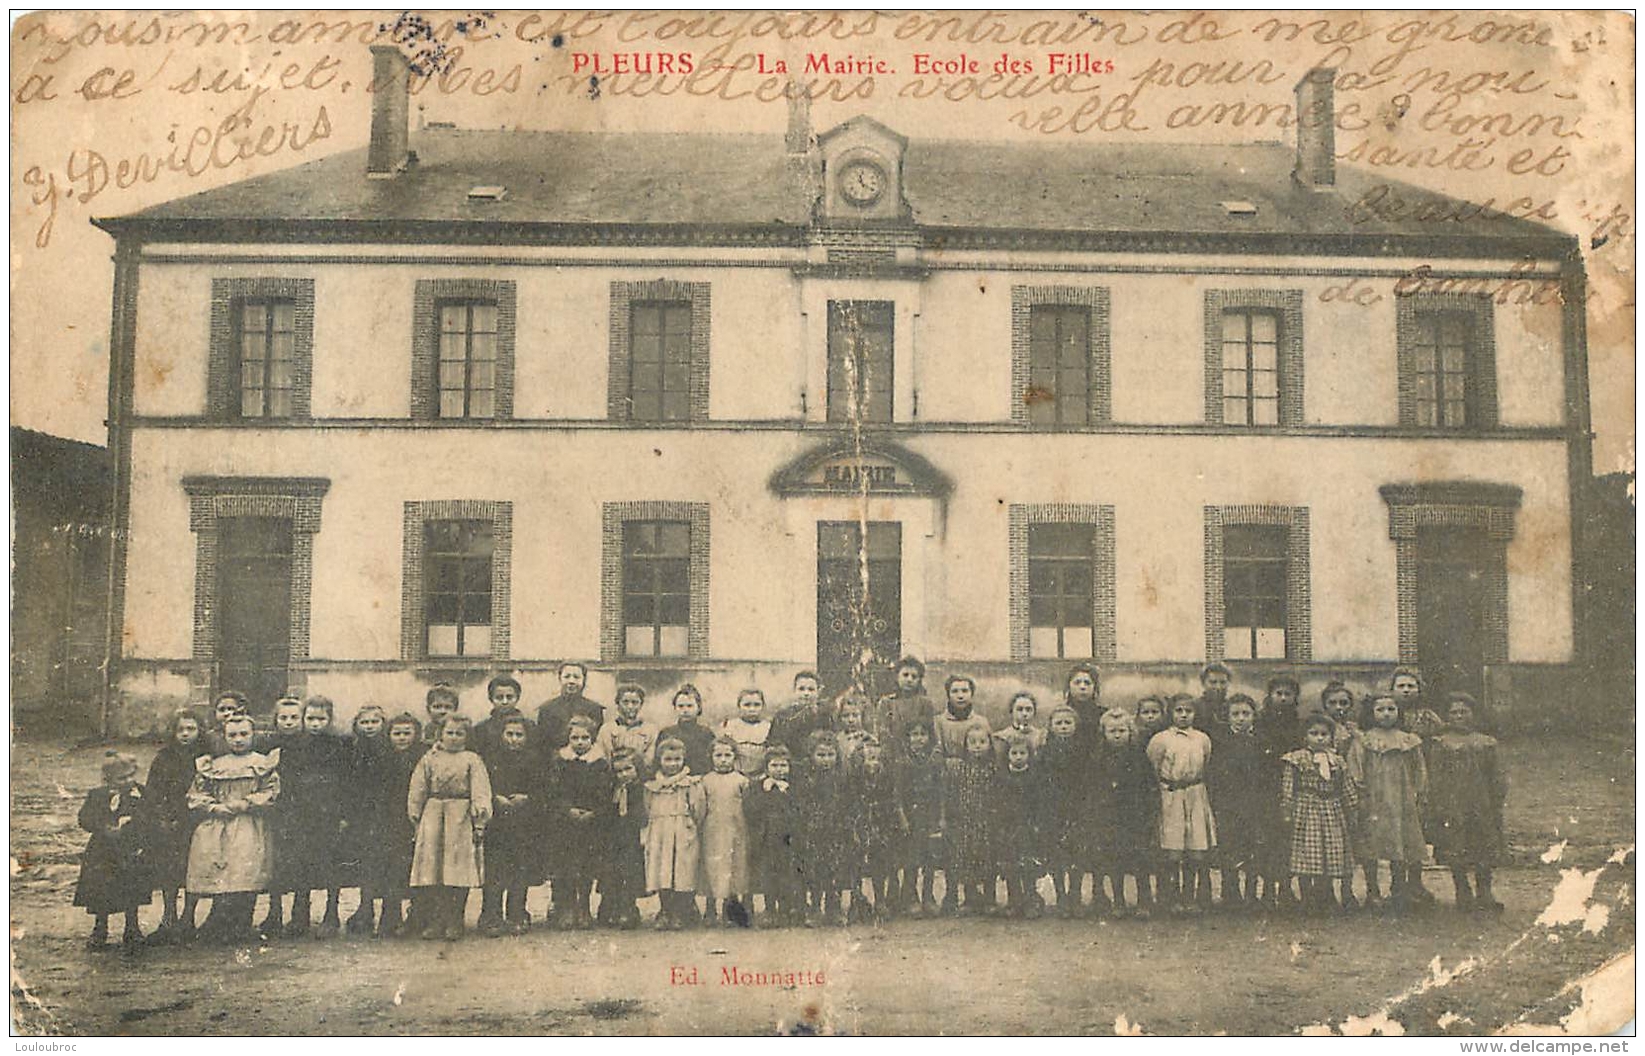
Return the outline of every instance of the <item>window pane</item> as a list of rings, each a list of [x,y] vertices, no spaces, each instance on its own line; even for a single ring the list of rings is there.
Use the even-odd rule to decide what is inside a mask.
[[[1248,374],[1243,370],[1238,371],[1227,371],[1224,375],[1224,398],[1244,397],[1248,394],[1247,385]]]
[[[1278,392],[1278,375],[1270,371],[1257,371],[1252,376],[1252,395],[1261,398],[1277,398]]]
[[[472,330],[477,334],[493,335],[497,332],[497,305],[490,303],[477,303],[470,306],[469,310]]]
[[[277,418],[289,417],[293,414],[291,390],[281,390],[269,390],[266,395],[267,416]]]
[[[1448,374],[1444,376],[1443,393],[1447,400],[1459,401],[1466,398],[1466,381],[1463,376]]]
[[[470,336],[469,353],[472,359],[489,363],[496,359],[496,335],[488,333],[477,333]]]
[[[1252,424],[1261,425],[1278,425],[1278,410],[1277,400],[1257,400],[1252,409]]]
[[[277,332],[290,333],[295,330],[295,305],[289,301],[278,301],[273,304],[273,327]]]
[[[819,556],[824,559],[855,559],[857,555],[857,547],[858,531],[855,525],[831,523],[819,524]]]
[[[1226,371],[1243,371],[1247,369],[1248,363],[1248,346],[1243,343],[1233,344],[1225,343],[1223,347],[1223,366]]]
[[[653,627],[648,624],[643,626],[629,626],[625,628],[625,654],[631,656],[647,656],[656,655],[655,632]]]
[[[262,390],[249,389],[242,392],[241,414],[245,417],[261,417],[263,412]]]
[[[1285,632],[1282,628],[1259,628],[1256,633],[1256,653],[1258,658],[1282,658],[1286,657]]]
[[[661,394],[656,392],[640,392],[636,391],[631,398],[631,413],[633,418],[643,421],[655,421],[661,419]]]
[[[1031,625],[1056,625],[1060,620],[1060,609],[1055,595],[1049,594],[1031,594],[1029,601],[1029,619]]]
[[[1226,627],[1224,634],[1224,654],[1226,659],[1233,660],[1244,660],[1252,658],[1252,636],[1250,628],[1242,627]]]
[[[660,627],[660,646],[657,655],[668,656],[685,656],[688,652],[688,628],[684,625]]]
[[[1082,557],[1090,555],[1095,528],[1089,524],[1057,523],[1053,524],[1038,524],[1029,526],[1029,554],[1036,555]]]
[[[1436,379],[1434,374],[1430,373],[1418,374],[1415,380],[1415,389],[1418,400],[1433,400],[1436,396]]]
[[[1249,408],[1244,399],[1237,397],[1224,397],[1224,423],[1241,425],[1248,424],[1248,418]]]
[[[1431,372],[1435,369],[1436,357],[1435,347],[1431,345],[1418,345],[1415,350],[1415,359],[1416,369],[1420,372]]]
[[[267,306],[261,302],[244,304],[241,310],[242,332],[247,334],[264,332],[267,325]]]
[[[439,399],[439,416],[445,418],[460,418],[464,416],[464,399],[462,391],[452,391],[442,390]]]
[[[1463,426],[1467,424],[1466,404],[1462,402],[1447,402],[1445,406],[1445,426]]]
[[[462,655],[467,656],[489,656],[491,652],[491,629],[488,623],[465,625],[463,632]]]
[[[490,390],[477,390],[470,395],[468,416],[475,418],[490,418],[495,416],[494,393]]]
[[[1059,397],[1056,403],[1058,419],[1062,424],[1069,425],[1088,424],[1088,411],[1087,398],[1083,393],[1074,395]]]
[[[1225,343],[1236,342],[1242,347],[1247,339],[1247,318],[1245,314],[1237,311],[1224,311],[1222,322],[1222,335]]]
[[[1464,349],[1448,346],[1443,349],[1442,358],[1442,367],[1447,373],[1461,374],[1466,368]]]
[[[689,397],[687,393],[676,391],[670,391],[662,394],[660,419],[664,421],[685,421],[689,419]]]
[[[1273,344],[1277,343],[1278,337],[1278,321],[1276,316],[1268,312],[1254,313],[1251,318],[1251,332],[1253,342]]]
[[[1269,344],[1254,344],[1252,348],[1252,368],[1259,371],[1277,371],[1277,347]]]
[[[689,598],[682,595],[665,594],[658,597],[658,621],[664,625],[685,625],[689,623]]]
[[[689,555],[690,530],[689,524],[684,522],[660,522],[657,533],[659,551],[666,555],[682,557]]]
[[[458,629],[454,624],[444,624],[438,625],[430,624],[428,628],[428,638],[427,651],[432,656],[455,656],[458,651],[457,647]]]
[[[1093,628],[1087,624],[1080,626],[1068,626],[1063,629],[1063,656],[1073,658],[1089,658],[1094,656],[1093,637]]]
[[[1438,410],[1435,403],[1429,402],[1419,402],[1417,408],[1417,423],[1422,426],[1434,426],[1438,424]]]
[[[1059,656],[1058,639],[1058,628],[1050,626],[1031,626],[1029,633],[1029,647],[1031,656],[1037,658],[1055,658]]]

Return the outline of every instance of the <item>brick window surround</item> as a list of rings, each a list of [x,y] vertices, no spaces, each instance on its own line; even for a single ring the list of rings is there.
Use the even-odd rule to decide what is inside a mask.
[[[310,417],[315,303],[315,285],[312,279],[276,277],[212,279],[208,368],[208,415],[217,418],[239,418],[241,383],[238,358],[236,314],[243,302],[259,299],[292,301],[295,310],[293,344],[291,413],[288,418],[303,419]]]
[[[210,477],[185,477],[181,483],[189,499],[190,530],[196,535],[196,554],[192,657],[194,666],[193,681],[198,688],[210,688],[218,651],[218,633],[215,604],[218,592],[218,555],[222,519],[237,517],[274,517],[290,519],[292,525],[289,660],[295,662],[309,658],[310,618],[313,583],[313,537],[321,528],[321,502],[331,483],[327,478],[300,478]]]
[[[709,415],[710,337],[710,283],[659,279],[634,282],[613,281],[610,285],[609,330],[608,418],[619,421],[634,421],[629,397],[631,352],[630,334],[632,305],[638,301],[683,301],[691,304],[689,420],[693,422],[706,421]]]
[[[1287,528],[1286,659],[1296,661],[1312,660],[1309,508],[1303,507],[1256,505],[1204,506],[1204,555],[1206,660],[1222,660],[1225,655],[1225,596],[1224,527],[1230,525],[1251,525]]]
[[[1280,427],[1303,426],[1304,366],[1303,291],[1294,289],[1219,289],[1206,291],[1204,314],[1205,355],[1204,359],[1205,419],[1208,424],[1224,424],[1223,399],[1223,313],[1225,309],[1264,309],[1277,312],[1280,317],[1278,361],[1279,371],[1279,394],[1278,423]],[[1261,426],[1241,426],[1245,428],[1272,428]]]
[[[439,349],[437,307],[441,301],[460,300],[490,302],[497,306],[497,323],[493,420],[506,420],[513,416],[517,319],[515,282],[506,280],[472,279],[428,279],[415,282],[413,301],[413,337],[410,406],[412,418],[424,420],[463,420],[459,419],[440,419],[437,380]]]
[[[601,629],[601,659],[605,662],[633,661],[647,658],[626,658],[623,619],[623,524],[630,521],[684,521],[690,524],[689,561],[689,601],[687,659],[703,659],[708,656],[709,604],[710,508],[708,503],[673,501],[606,502],[602,507]]]
[[[1417,293],[1396,297],[1396,325],[1398,352],[1398,408],[1400,425],[1408,427],[1418,426],[1416,350],[1419,315],[1431,312],[1455,312],[1472,316],[1472,342],[1468,352],[1467,383],[1469,387],[1469,429],[1494,429],[1498,423],[1497,375],[1495,362],[1494,307],[1491,294]]]
[[[1103,662],[1116,660],[1115,512],[1112,505],[1058,503],[1054,504],[1011,504],[1008,511],[1009,603],[1011,659],[1025,662],[1030,656],[1029,526],[1037,524],[1074,523],[1093,526],[1092,581],[1093,603],[1093,660]]]
[[[1088,328],[1089,360],[1090,423],[1094,425],[1108,423],[1112,418],[1110,308],[1109,288],[1055,285],[1037,286],[1019,285],[1012,287],[1011,316],[1012,337],[1011,396],[1012,420],[1019,425],[1029,425],[1027,397],[1031,374],[1031,326],[1032,308],[1039,305],[1082,306],[1090,308],[1090,323]],[[1035,427],[1044,429],[1069,428],[1046,425]]]
[[[431,520],[490,520],[493,532],[490,660],[507,659],[510,655],[511,603],[512,503],[504,501],[466,500],[405,501],[404,505],[402,548],[401,656],[403,660],[454,665],[484,663],[487,657],[427,657],[425,642],[424,525]]]
[[[1396,580],[1399,655],[1401,663],[1420,664],[1417,627],[1418,533],[1422,528],[1446,527],[1484,530],[1492,551],[1482,556],[1486,579],[1486,597],[1484,659],[1488,664],[1508,661],[1509,624],[1506,548],[1513,535],[1522,492],[1517,486],[1467,482],[1441,482],[1437,483],[1387,485],[1378,490],[1389,508],[1389,534],[1396,547]]]

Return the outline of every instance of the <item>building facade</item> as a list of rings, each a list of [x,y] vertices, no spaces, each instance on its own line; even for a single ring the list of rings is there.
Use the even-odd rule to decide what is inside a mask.
[[[744,683],[780,698],[796,670],[817,666],[836,688],[905,653],[982,676],[983,695],[1023,683],[1054,692],[1076,658],[1102,664],[1108,696],[1187,684],[1205,659],[1230,661],[1242,684],[1275,672],[1382,679],[1395,661],[1421,663],[1433,683],[1512,697],[1512,684],[1573,660],[1573,492],[1589,471],[1581,260],[1568,236],[1502,214],[1435,220],[1459,203],[1334,165],[1329,120],[1299,121],[1295,146],[1027,146],[908,138],[863,116],[814,136],[803,100],[793,102],[786,137],[407,130],[403,58],[383,49],[371,147],[99,222],[117,241],[111,384],[117,531],[111,690],[130,730],[216,687],[246,688],[263,707],[285,688],[414,709],[435,680],[474,686],[499,669],[521,672],[528,698],[548,696],[561,658],[588,661],[597,697],[620,677],[660,688],[693,679],[721,709]],[[1298,85],[1298,114],[1331,113],[1331,74],[1318,70]]]

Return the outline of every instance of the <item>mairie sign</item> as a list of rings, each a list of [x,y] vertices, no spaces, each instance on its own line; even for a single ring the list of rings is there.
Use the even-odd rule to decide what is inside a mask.
[[[855,493],[924,495],[944,498],[951,489],[951,481],[925,459],[900,446],[880,441],[864,444],[836,443],[817,448],[800,456],[778,471],[771,479],[771,488],[779,494],[846,494]]]

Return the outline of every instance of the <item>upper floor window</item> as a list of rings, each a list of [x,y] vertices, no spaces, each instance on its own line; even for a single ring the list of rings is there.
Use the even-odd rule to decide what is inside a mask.
[[[287,418],[293,416],[293,391],[295,384],[295,303],[286,299],[250,299],[240,302],[238,313],[237,354],[240,381],[238,415],[243,418]]]
[[[710,321],[710,283],[662,279],[637,282],[612,282],[610,288],[608,379],[608,416],[613,419],[647,423],[677,423],[706,421],[709,415]]]
[[[212,279],[208,388],[208,413],[221,418],[274,419],[307,418],[310,410],[314,309],[314,280],[308,279],[257,277]]]
[[[1209,289],[1205,295],[1205,393],[1206,421],[1211,424],[1244,427],[1301,426],[1304,422],[1303,292],[1296,289]]]
[[[871,424],[891,423],[893,417],[894,303],[881,301],[830,301],[828,315],[828,366],[827,421],[839,423],[854,421]]]
[[[1084,426],[1091,421],[1091,364],[1090,348],[1091,310],[1083,306],[1045,304],[1031,307],[1029,387],[1025,397],[1030,424],[1044,426]]]
[[[1488,296],[1457,294],[1415,294],[1398,298],[1400,420],[1402,425],[1457,430],[1493,428],[1497,421],[1492,303]]]
[[[1280,387],[1279,345],[1281,322],[1277,313],[1268,309],[1224,309],[1222,316],[1223,423],[1237,425],[1277,425],[1279,421]]]
[[[686,421],[690,419],[691,337],[692,309],[690,301],[640,301],[632,303],[630,311],[630,340],[629,403],[631,419],[638,421]]]
[[[494,418],[497,375],[498,311],[495,302],[473,300],[441,301],[436,308],[439,321],[438,350],[438,416],[442,418]]]
[[[413,418],[448,420],[487,420],[512,418],[513,411],[516,308],[515,282],[504,280],[454,278],[417,280],[414,291],[411,413]]]

